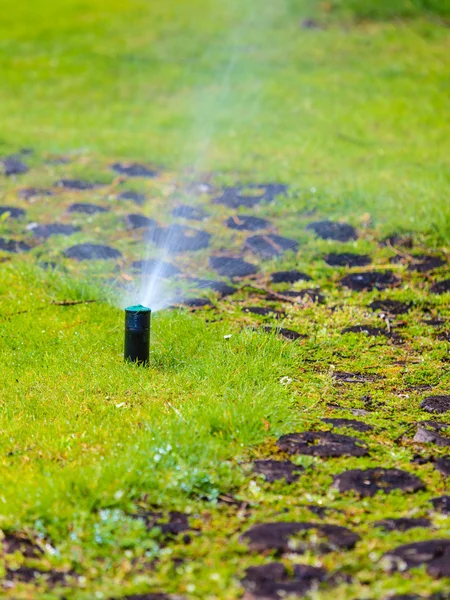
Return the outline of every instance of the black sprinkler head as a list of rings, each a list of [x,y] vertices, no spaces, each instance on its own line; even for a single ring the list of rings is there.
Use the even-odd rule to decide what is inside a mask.
[[[125,331],[124,358],[126,361],[135,362],[147,366],[149,362],[150,334],[151,309],[140,305],[136,305],[125,308]]]

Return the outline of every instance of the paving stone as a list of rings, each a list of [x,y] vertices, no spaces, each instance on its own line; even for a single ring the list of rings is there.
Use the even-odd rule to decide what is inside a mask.
[[[324,553],[334,550],[345,550],[352,549],[360,539],[359,535],[345,527],[335,525],[307,522],[268,522],[253,526],[241,536],[241,542],[247,543],[250,551],[259,553],[274,552],[279,555],[287,552],[292,553],[302,554],[308,550],[316,550]],[[310,533],[315,534],[316,540],[308,539]]]
[[[334,511],[335,512],[342,513],[343,511],[324,506],[318,505],[307,505],[306,507],[314,514],[320,518],[322,519],[326,518],[329,514],[329,513]]]
[[[287,299],[292,299],[292,302],[302,302],[305,297],[309,298],[312,301],[321,304],[326,300],[324,296],[319,288],[313,289],[306,288],[299,290],[284,290],[275,292],[277,295],[269,293],[266,298],[267,300],[274,301],[279,300],[279,296],[280,295]]]
[[[264,200],[263,194],[257,195],[243,195],[239,193],[238,188],[226,188],[222,195],[212,200],[213,204],[219,204],[224,205],[230,208],[236,209],[241,207],[252,208]]]
[[[23,565],[16,568],[6,568],[6,581],[12,583],[36,583],[42,581],[44,581],[46,585],[51,587],[64,585],[68,585],[74,581],[77,577],[76,573],[72,571],[61,571],[49,570],[45,571],[38,568]]]
[[[414,238],[412,235],[403,233],[395,233],[388,236],[381,241],[381,246],[398,246],[409,249],[412,249],[414,245]]]
[[[68,211],[70,213],[81,213],[91,215],[99,213],[104,213],[109,211],[109,209],[98,205],[86,203],[74,203],[69,206]]]
[[[373,496],[380,491],[387,493],[397,489],[402,491],[411,493],[425,489],[424,483],[417,476],[399,469],[371,468],[366,470],[358,469],[348,470],[334,477],[333,482],[333,487],[337,488],[340,492],[354,491],[363,497]]]
[[[179,304],[186,307],[195,309],[200,308],[212,307],[213,303],[209,299],[203,298],[185,298],[180,301]]]
[[[383,290],[389,287],[397,286],[400,282],[398,278],[390,272],[372,271],[365,272],[358,272],[346,275],[340,280],[340,284],[350,289],[357,291],[370,291],[374,289]]]
[[[414,528],[427,528],[431,527],[431,520],[424,518],[390,518],[375,522],[374,526],[382,529],[389,532],[394,531],[399,531],[404,532]]]
[[[78,260],[102,260],[117,259],[123,257],[120,251],[107,245],[86,243],[84,244],[79,244],[66,249],[63,253],[65,257]]]
[[[225,297],[234,294],[237,290],[237,288],[226,283],[225,282],[205,279],[193,278],[192,282],[196,288],[205,289],[211,290],[219,294],[220,296]]]
[[[66,189],[80,191],[91,190],[96,188],[103,184],[97,182],[93,182],[84,180],[72,179],[61,179],[55,184],[59,187]]]
[[[157,171],[139,163],[128,163],[118,162],[111,165],[111,169],[120,175],[124,175],[130,177],[136,177],[153,178],[158,175]]]
[[[262,229],[266,229],[271,226],[270,221],[262,218],[255,217],[251,215],[237,215],[230,217],[225,221],[225,225],[229,228],[237,230],[257,231]]]
[[[281,271],[273,272],[270,276],[272,283],[294,283],[301,280],[306,281],[310,281],[313,279],[306,274],[297,270],[292,270],[288,271]]]
[[[201,221],[207,218],[207,215],[203,209],[199,207],[186,205],[182,205],[172,210],[172,216],[179,218],[183,218],[189,220],[194,220]]]
[[[396,255],[389,258],[389,263],[394,264],[399,264],[404,265],[408,259],[406,256],[402,255]]]
[[[439,318],[434,318],[430,319],[423,319],[422,322],[423,323],[429,326],[434,327],[439,327],[443,326],[447,324],[447,321],[443,319]]]
[[[183,513],[178,511],[170,511],[166,518],[160,511],[149,511],[131,515],[134,518],[139,519],[143,521],[147,530],[150,531],[156,528],[159,529],[165,541],[168,541],[181,534],[189,531],[193,531],[189,524],[189,515]]]
[[[450,331],[444,331],[446,332],[441,332],[436,335],[436,339],[441,341],[450,342]]]
[[[325,262],[330,266],[343,267],[361,267],[369,265],[372,262],[370,256],[353,253],[330,253],[324,257]]]
[[[118,201],[119,200],[128,200],[140,205],[144,204],[146,198],[145,194],[130,190],[126,190],[122,192],[117,196]]]
[[[10,176],[23,174],[27,173],[29,169],[25,163],[17,157],[14,156],[10,156],[0,160],[0,165],[2,166],[3,174],[6,176]]]
[[[418,425],[431,429],[432,429],[437,432],[440,432],[445,431],[450,428],[450,423],[445,423],[432,420],[423,420],[418,422]]]
[[[432,389],[433,389],[434,385],[426,384],[420,384],[418,385],[413,385],[409,386],[408,391],[428,391]],[[405,362],[405,366],[407,364],[409,364]]]
[[[138,229],[142,228],[149,229],[156,229],[157,225],[156,221],[141,214],[133,213],[127,215],[125,219],[127,226],[131,229]]]
[[[23,565],[18,567],[15,569],[6,567],[5,572],[5,581],[13,584],[18,583],[34,583],[35,580],[38,573],[36,569]]]
[[[433,462],[433,458],[430,456],[423,456],[419,454],[414,454],[414,455],[410,462],[413,464],[423,465],[426,464]]]
[[[306,229],[314,232],[319,238],[344,242],[357,239],[358,235],[354,227],[346,223],[334,222],[325,220],[323,221],[314,222],[307,225]]]
[[[274,307],[270,306],[266,307],[256,306],[247,306],[242,308],[242,312],[249,313],[265,317],[280,317],[282,314]]]
[[[407,594],[391,595],[382,599],[385,600],[449,600],[448,594],[445,597],[439,593],[431,595],[426,597],[411,593],[412,594]]]
[[[27,230],[31,231],[34,237],[39,238],[46,239],[54,235],[69,236],[81,230],[80,227],[67,224],[57,223],[41,224],[31,223],[27,228]]]
[[[232,278],[249,276],[257,273],[258,269],[256,266],[243,260],[244,259],[225,256],[214,256],[209,258],[209,266],[220,275],[223,276]]]
[[[431,502],[435,511],[440,512],[444,514],[450,514],[450,497],[449,495],[437,497],[432,499]]]
[[[366,410],[371,411],[373,411],[384,406],[385,406],[386,403],[378,400],[379,401],[374,401],[372,397],[369,395],[362,395],[360,399],[364,404]]]
[[[306,336],[299,333],[295,331],[285,328],[266,326],[262,326],[260,329],[267,333],[273,333],[278,335],[282,337],[287,340],[294,341],[301,338],[305,338]]]
[[[413,307],[412,303],[402,302],[394,300],[384,299],[386,300],[377,300],[368,305],[371,310],[375,312],[376,311],[390,315],[399,315],[407,313]]]
[[[445,265],[446,261],[440,257],[436,256],[431,256],[423,255],[416,258],[420,259],[408,265],[408,271],[415,271],[423,273],[429,272],[439,268]]]
[[[279,600],[288,595],[291,597],[303,597],[309,590],[327,579],[327,571],[323,568],[297,564],[292,566],[292,571],[288,571],[285,565],[274,562],[264,565],[249,567],[246,571],[245,576],[241,583],[246,591],[243,600]]]
[[[419,596],[416,594],[397,594],[394,596],[386,596],[382,599],[385,600],[422,600],[424,596]]]
[[[289,188],[286,184],[274,183],[269,183],[267,184],[262,184],[262,187],[264,190],[264,199],[269,202],[273,201],[279,196],[284,196],[289,192]],[[256,187],[261,187],[261,186],[256,185]]]
[[[450,445],[450,438],[440,434],[425,427],[418,426],[416,433],[413,439],[414,442],[421,443],[432,443],[438,446],[445,447]]]
[[[29,251],[32,248],[24,242],[10,239],[0,238],[0,251],[8,252],[13,253],[20,253]]]
[[[244,244],[245,248],[267,259],[280,256],[286,252],[297,252],[299,243],[294,240],[273,234],[269,234],[267,235],[258,235],[252,236],[246,239]]]
[[[45,164],[51,165],[53,166],[57,166],[69,164],[71,162],[71,158],[70,158],[66,156],[53,156],[55,157],[51,157],[46,160],[45,159]]]
[[[350,436],[326,432],[307,431],[300,433],[293,433],[281,436],[277,441],[277,445],[280,450],[289,454],[301,454],[325,457],[354,456],[356,457],[368,455],[368,450],[366,445],[362,440]]]
[[[378,381],[384,379],[384,377],[378,374],[371,374],[357,373],[338,371],[333,372],[333,378],[337,381],[343,383],[370,383]]]
[[[113,599],[111,600],[184,600],[180,596],[168,595],[164,593],[149,593],[145,594],[135,594]]]
[[[265,480],[271,483],[281,480],[285,480],[289,484],[293,483],[299,479],[300,475],[304,470],[303,466],[298,466],[290,461],[281,461],[268,459],[266,460],[255,460],[253,463],[253,469],[256,473],[264,476]]]
[[[391,572],[398,571],[402,571],[425,565],[427,572],[430,576],[435,578],[450,577],[450,539],[437,539],[401,545],[383,555],[383,561],[388,567]]]
[[[370,411],[363,409],[350,409],[350,411],[353,415],[358,416],[365,416],[370,415]]]
[[[144,273],[142,274],[156,277],[169,278],[179,275],[181,272],[178,267],[170,263],[154,259],[134,260],[131,264],[132,269]]]
[[[444,477],[450,477],[450,455],[443,457],[437,458],[434,462],[435,469],[439,471]]]
[[[36,197],[50,197],[54,195],[54,194],[51,190],[42,188],[29,187],[19,190],[18,195],[22,198],[28,201]]]
[[[156,228],[151,231],[148,239],[157,246],[164,249],[173,254],[191,251],[196,251],[207,248],[210,243],[211,234],[205,231],[192,228],[177,224],[173,224],[165,228]]]
[[[434,294],[440,294],[449,293],[450,291],[450,279],[447,279],[442,281],[436,282],[430,287],[430,292]]]
[[[8,218],[14,219],[18,219],[24,217],[26,213],[23,209],[15,207],[9,206],[0,206],[0,216],[2,216],[8,213]]]
[[[24,534],[18,533],[6,533],[0,543],[2,545],[4,554],[13,554],[18,553],[27,558],[39,558],[43,553],[41,546],[32,540]]]
[[[426,411],[430,413],[434,413],[443,414],[450,411],[450,395],[437,395],[433,396],[430,396],[422,400],[420,406]]]
[[[221,204],[234,209],[241,207],[251,208],[264,201],[269,202],[275,200],[278,196],[287,194],[288,188],[285,184],[251,184],[243,186],[234,186],[224,188],[222,195],[211,201],[216,204]],[[253,194],[245,193],[245,189],[253,190],[257,193]]]
[[[336,428],[351,428],[357,431],[362,432],[369,432],[373,430],[373,426],[370,425],[358,420],[342,418],[322,418],[321,420],[325,423],[331,425]]]
[[[173,596],[174,595],[168,595],[164,593],[148,593],[144,594],[135,594],[131,595],[123,596],[111,599],[112,600],[182,600],[182,598]]]
[[[322,27],[319,22],[313,19],[309,18],[305,19],[303,19],[300,24],[300,28],[310,30],[313,29],[321,29]]]
[[[341,330],[341,334],[354,333],[358,334],[361,333],[371,337],[382,337],[380,336],[389,337],[396,337],[394,333],[387,330],[387,329],[375,327],[370,325],[356,325],[354,326],[347,327]]]

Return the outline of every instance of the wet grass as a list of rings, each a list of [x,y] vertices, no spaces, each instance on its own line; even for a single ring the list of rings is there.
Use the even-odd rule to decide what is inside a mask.
[[[249,553],[239,534],[260,521],[320,521],[307,505],[334,508],[323,522],[347,526],[362,537],[353,550],[320,555],[312,537],[307,554],[283,556],[285,564],[307,563],[349,576],[349,581],[310,592],[313,600],[382,599],[394,593],[448,593],[448,580],[431,578],[423,568],[407,573],[388,573],[380,557],[400,544],[449,536],[448,517],[431,509],[430,500],[449,491],[446,481],[431,462],[410,462],[417,453],[424,459],[447,455],[447,448],[412,442],[418,420],[446,421],[446,415],[430,415],[419,407],[423,396],[448,393],[448,295],[430,294],[431,285],[448,277],[447,265],[425,275],[406,269],[412,254],[429,253],[448,258],[449,211],[445,195],[449,166],[447,113],[448,37],[444,24],[416,11],[395,14],[416,20],[391,22],[387,4],[378,3],[376,14],[353,2],[352,18],[298,2],[225,4],[201,0],[152,4],[142,1],[44,2],[29,6],[1,1],[2,154],[30,145],[29,174],[0,180],[2,203],[25,208],[26,221],[1,220],[0,235],[25,240],[34,247],[26,257],[3,253],[0,268],[0,443],[3,468],[0,477],[0,526],[5,535],[25,535],[45,551],[32,558],[10,552],[1,561],[7,580],[0,595],[17,600],[32,598],[108,599],[152,591],[210,600],[242,598],[241,580],[247,567],[269,563],[275,557]],[[148,370],[122,363],[122,316],[103,280],[130,281],[129,261],[143,256],[142,235],[126,233],[122,218],[129,212],[142,212],[168,224],[167,202],[181,173],[192,164],[215,184],[280,180],[291,185],[289,197],[250,211],[275,223],[280,233],[300,241],[299,254],[263,263],[253,286],[202,311],[163,310],[152,319],[152,362]],[[290,459],[306,469],[297,483],[268,483],[252,472],[251,462],[258,458],[288,458],[275,447],[278,436],[295,431],[330,430],[323,417],[357,418],[375,427],[372,433],[341,432],[363,439],[371,449],[369,457],[324,459],[299,455]],[[332,489],[332,477],[345,470],[377,466],[400,468],[422,477],[427,489],[411,495],[399,492],[362,499]],[[339,286],[339,279],[355,269],[328,267],[323,255],[346,251],[370,254],[374,269],[390,270],[401,278],[401,285],[383,292],[354,292]],[[325,304],[269,301],[283,318],[259,317],[242,311],[247,306],[267,306],[265,287],[283,290],[318,286],[325,296]],[[60,257],[65,247],[87,241],[110,243],[124,254],[117,264],[85,266]],[[203,227],[213,234],[212,249],[240,248],[247,234],[223,229],[223,221],[235,212],[210,203],[212,194],[197,198],[211,215]],[[135,513],[154,510],[187,512],[192,532],[168,538],[158,526],[148,530]],[[320,240],[304,228],[322,217],[348,221],[358,229],[360,239],[345,243]],[[155,180],[122,181],[109,170],[111,162],[128,158],[155,164],[161,172]],[[54,221],[80,224],[81,232],[37,243],[24,223]],[[429,516],[433,528],[387,533],[372,526],[376,519]],[[270,271],[297,267],[312,277],[312,282],[273,286],[267,281]],[[413,303],[405,315],[386,318],[367,307],[379,297]],[[90,192],[61,192],[53,184],[62,177],[82,177],[105,184]],[[64,586],[37,576],[21,583],[19,566],[72,574]],[[340,332],[359,323],[397,331],[402,340]],[[75,201],[97,202],[112,211],[89,217],[65,213]],[[148,201],[142,208],[114,199],[124,187],[147,193]],[[51,187],[56,195],[30,202],[17,197],[24,186]],[[180,258],[183,269],[208,269],[208,251]],[[412,231],[412,247],[382,245],[384,235]],[[283,326],[306,336],[294,342],[261,330],[264,325]],[[339,382],[338,371],[381,377],[356,383]],[[327,27],[307,30],[300,23],[311,15]],[[60,154],[70,157],[69,165],[48,165],[47,158]],[[436,14],[433,3],[403,4]],[[57,269],[46,271],[36,264],[55,260]],[[445,319],[438,328],[424,324],[423,319]],[[389,261],[399,251],[404,263]],[[446,18],[444,2],[438,15]]]

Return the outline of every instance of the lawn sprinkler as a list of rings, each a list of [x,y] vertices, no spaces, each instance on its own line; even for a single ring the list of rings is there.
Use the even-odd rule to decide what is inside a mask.
[[[149,361],[150,331],[151,309],[140,305],[136,305],[125,308],[125,330],[124,353],[124,358],[126,361],[135,362],[148,367]]]

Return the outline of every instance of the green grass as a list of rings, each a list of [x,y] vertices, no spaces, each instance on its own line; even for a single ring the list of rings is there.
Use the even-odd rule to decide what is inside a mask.
[[[3,558],[2,568],[16,569],[19,565],[76,572],[80,578],[67,589],[40,581],[1,588],[0,596],[17,600],[33,598],[105,599],[158,590],[191,598],[229,600],[243,596],[239,582],[247,567],[269,562],[271,557],[249,555],[238,534],[261,520],[318,520],[307,508],[308,503],[340,508],[326,519],[357,531],[363,539],[351,552],[283,558],[286,563],[303,562],[352,575],[352,582],[311,593],[314,600],[382,599],[392,593],[448,591],[448,580],[434,580],[421,569],[408,574],[388,574],[379,559],[383,553],[402,543],[449,536],[448,516],[431,513],[433,528],[383,534],[372,522],[391,516],[428,516],[431,498],[446,493],[446,481],[430,464],[411,464],[414,454],[445,455],[446,449],[412,444],[409,425],[431,417],[418,406],[423,395],[449,393],[448,342],[421,320],[426,316],[449,317],[448,297],[429,294],[431,283],[449,276],[445,267],[432,275],[420,275],[388,262],[394,251],[378,244],[385,234],[413,231],[414,251],[448,255],[449,213],[448,36],[444,21],[450,14],[448,2],[333,2],[321,4],[290,0],[257,2],[105,0],[23,3],[0,0],[1,154],[34,147],[28,175],[0,180],[1,203],[25,207],[28,221],[74,221],[83,229],[70,238],[55,237],[37,245],[21,221],[1,220],[0,236],[24,237],[34,246],[29,256],[2,255],[0,266],[0,457],[0,527],[5,533],[18,532],[49,546],[42,557],[31,559],[17,553]],[[279,323],[307,336],[294,343],[254,329],[275,321],[243,313],[245,305],[264,305],[262,292],[245,290],[203,312],[161,311],[152,320],[152,355],[149,370],[122,363],[123,314],[102,282],[109,276],[127,281],[129,262],[145,252],[141,239],[123,234],[122,217],[129,211],[141,212],[112,199],[123,186],[108,170],[110,162],[129,159],[151,162],[162,170],[157,179],[126,184],[151,198],[141,211],[168,223],[167,200],[178,178],[208,176],[215,183],[279,181],[291,184],[290,198],[253,211],[277,223],[280,233],[300,241],[299,255],[264,263],[261,272],[295,267],[308,273],[327,296],[325,305],[272,303],[287,314]],[[372,455],[363,459],[294,457],[306,470],[297,484],[268,484],[251,472],[251,460],[280,456],[273,442],[286,432],[328,428],[319,420],[327,415],[354,418],[353,409],[369,410],[362,419],[375,426],[374,434],[356,434],[372,446]],[[396,493],[364,500],[332,491],[332,477],[346,469],[377,466],[399,467],[422,476],[428,489],[415,495]],[[322,255],[335,251],[370,253],[376,268],[391,269],[402,278],[402,287],[382,293],[359,294],[343,290],[336,282],[349,270],[326,267]],[[414,302],[412,311],[395,319],[405,343],[338,332],[345,327],[365,322],[383,328],[386,322],[366,306],[379,296]],[[194,531],[190,545],[179,536],[167,544],[157,527],[150,532],[130,514],[156,508],[188,512]],[[49,186],[62,176],[88,177],[110,185],[85,194],[63,193],[31,203],[18,199],[17,190],[25,186]],[[60,258],[62,250],[77,242],[107,240],[125,255],[118,265],[79,265]],[[360,229],[360,240],[344,244],[317,240],[304,229],[309,221],[323,218],[347,220]],[[204,227],[215,235],[213,249],[240,247],[245,235],[223,230],[222,221],[233,212],[208,204],[211,217]],[[65,214],[68,205],[79,198],[112,207],[114,211],[88,218]],[[376,373],[386,377],[371,383],[338,385],[333,371]],[[48,165],[44,159],[61,154],[71,157],[69,165]],[[47,273],[36,265],[41,260],[56,260],[61,268]],[[302,19],[316,17],[324,28],[302,29]],[[207,270],[207,252],[197,254],[194,267]],[[185,271],[195,261],[182,256]],[[226,503],[232,497],[245,506]]]
[[[322,4],[323,11],[356,20],[372,19],[377,20],[406,19],[421,17],[449,19],[450,15],[450,3],[446,0],[379,0],[377,3],[369,0],[331,0],[330,2]]]
[[[449,178],[447,29],[422,19],[406,24],[373,24],[349,30],[335,21],[326,31],[301,29],[301,18],[310,14],[299,2],[264,3],[262,11],[251,1],[243,10],[240,4],[197,0],[184,4],[174,0],[156,5],[140,0],[126,2],[96,0],[88,5],[67,0],[61,3],[45,0],[33,8],[3,0],[4,27],[1,44],[2,100],[0,110],[4,148],[31,145],[43,152],[79,152],[96,156],[144,158],[174,168],[194,164],[200,169],[288,180],[306,189],[315,187],[323,197],[323,208],[335,207],[336,211],[369,211],[379,223],[401,224],[408,229],[435,229],[445,236],[448,232],[448,212],[440,191]]]
[[[1,305],[3,318],[1,346],[2,426],[2,454],[3,458],[1,526],[7,531],[21,530],[51,541],[59,551],[47,558],[43,566],[61,569],[71,566],[87,577],[86,583],[68,595],[57,588],[47,597],[90,598],[94,590],[107,594],[150,588],[187,593],[193,598],[238,598],[237,574],[262,560],[246,554],[235,533],[260,520],[279,519],[279,510],[287,510],[285,519],[315,520],[304,505],[317,502],[346,510],[344,515],[333,515],[332,521],[352,527],[365,537],[357,550],[342,557],[331,555],[319,564],[359,575],[356,583],[333,592],[339,598],[369,590],[378,597],[389,590],[444,589],[426,577],[408,583],[399,576],[389,577],[370,563],[389,548],[418,539],[412,534],[382,535],[370,525],[376,519],[394,515],[426,516],[429,499],[445,492],[443,481],[429,465],[420,472],[429,489],[414,496],[377,497],[354,506],[348,499],[328,491],[332,475],[351,467],[396,466],[411,471],[410,461],[415,448],[393,444],[421,414],[416,401],[421,392],[407,392],[413,385],[432,384],[434,393],[445,392],[448,379],[446,343],[429,340],[427,326],[419,324],[421,302],[428,302],[427,294],[411,281],[414,291],[393,294],[401,298],[414,298],[418,308],[407,317],[406,345],[394,346],[362,336],[341,336],[338,331],[345,325],[368,320],[359,299],[347,294],[344,300],[331,290],[331,296],[342,308],[333,314],[327,306],[288,310],[284,324],[309,335],[305,342],[293,343],[247,329],[259,319],[243,318],[236,302],[228,307],[226,320],[207,323],[210,318],[179,313],[158,313],[153,321],[152,364],[148,370],[122,363],[122,312],[102,302],[101,292],[91,286],[71,283],[57,274],[41,275],[19,260],[14,268],[3,267]],[[377,449],[369,459],[298,459],[308,469],[299,486],[269,485],[251,475],[240,463],[273,455],[273,441],[279,434],[321,426],[319,417],[338,414],[329,405],[340,404],[339,415],[353,417],[349,409],[365,407],[359,398],[368,394],[382,407],[364,419],[376,426],[376,436],[357,434]],[[160,554],[157,531],[151,536],[126,514],[151,505],[187,510],[202,531],[188,547],[178,541]],[[342,388],[332,380],[333,369],[385,374],[387,380]],[[249,518],[216,502],[229,493],[250,503]],[[139,567],[158,555],[162,563],[142,579]],[[433,314],[448,314],[446,299],[435,300]],[[97,298],[97,304],[57,305],[64,300],[83,301]],[[186,567],[174,568],[173,557],[186,558]],[[445,534],[445,519],[435,516],[434,524]],[[315,554],[301,558],[312,564],[318,564]],[[434,533],[423,530],[419,539],[431,539]],[[399,360],[406,360],[406,367],[395,366]]]

